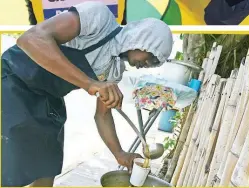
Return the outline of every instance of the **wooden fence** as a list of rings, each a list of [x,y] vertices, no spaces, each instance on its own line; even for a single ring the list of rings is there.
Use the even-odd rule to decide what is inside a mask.
[[[174,155],[170,162],[169,167],[164,179],[170,182],[175,186],[249,186],[249,95],[249,51],[246,57],[242,60],[239,68],[232,71],[230,77],[225,79],[215,74],[215,72],[223,46],[218,46],[214,43],[208,58],[204,59],[202,66],[203,70],[200,74],[199,79],[204,81],[198,98],[189,109],[187,117],[184,123]]]

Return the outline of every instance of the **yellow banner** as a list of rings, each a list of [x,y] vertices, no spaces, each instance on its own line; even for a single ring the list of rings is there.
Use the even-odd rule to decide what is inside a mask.
[[[71,7],[72,6],[77,4],[81,2],[88,1],[86,0],[79,0],[61,1],[35,0],[31,0],[33,7],[35,16],[38,23],[55,15],[59,12],[61,12]],[[117,19],[117,23],[121,23],[123,18],[124,5],[124,1],[122,4],[122,1],[118,0],[99,0],[106,4],[113,13]]]
[[[226,2],[231,0],[125,0],[103,0],[99,0],[107,4],[116,17],[118,22],[121,23],[124,19],[128,22],[150,17],[154,17],[162,20],[169,25],[249,25],[249,5],[247,5],[247,0],[236,0],[241,2],[236,5],[231,6]],[[8,0],[5,4],[1,3],[0,20],[0,24],[12,25],[13,24],[28,24],[28,11],[24,4],[25,0]],[[61,2],[50,0],[31,0],[35,17],[38,23],[43,21],[48,18],[51,17],[61,11],[63,11],[76,3],[82,2],[87,0],[81,0],[61,1]],[[123,18],[125,7],[126,9],[126,17]]]
[[[160,19],[164,21],[169,25],[249,25],[249,3],[247,3],[247,0],[237,0],[237,5],[232,5],[227,2],[235,2],[231,0],[127,0],[126,7],[127,14],[126,18],[127,22],[133,21],[148,17],[154,17]]]

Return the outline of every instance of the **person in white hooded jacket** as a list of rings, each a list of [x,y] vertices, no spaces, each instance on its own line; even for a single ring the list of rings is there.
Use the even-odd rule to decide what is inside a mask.
[[[147,68],[159,66],[165,62],[171,53],[173,40],[171,31],[165,23],[157,19],[149,18],[129,23],[123,27],[117,23],[113,14],[102,2],[91,1],[82,3],[70,8],[69,11],[53,17],[33,27],[18,38],[17,44],[6,51],[1,57],[2,63],[2,180],[2,186],[53,186],[54,177],[61,173],[63,158],[64,124],[66,120],[66,110],[63,97],[74,89],[82,88],[91,95],[98,94],[95,119],[100,136],[117,160],[120,165],[127,167],[130,172],[135,157],[142,157],[138,154],[128,153],[123,150],[119,142],[110,108],[121,108],[123,96],[117,85],[120,80],[125,69],[124,61],[127,60],[131,66]]]

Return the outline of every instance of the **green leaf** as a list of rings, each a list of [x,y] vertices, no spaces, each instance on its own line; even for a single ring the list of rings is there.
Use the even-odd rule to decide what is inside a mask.
[[[183,40],[183,34],[180,34],[180,39]]]
[[[169,137],[166,137],[164,140],[164,142],[168,141],[169,139]]]
[[[164,146],[164,147],[166,151],[169,147],[169,143],[166,143]]]

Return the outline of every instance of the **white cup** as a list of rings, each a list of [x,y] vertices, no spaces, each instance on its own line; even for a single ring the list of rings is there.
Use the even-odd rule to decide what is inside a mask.
[[[135,163],[138,163],[143,164],[145,160],[141,158],[138,158],[134,159],[134,162],[131,176],[130,181],[130,183],[134,186],[143,186],[144,183],[150,171],[150,167],[148,168],[144,168],[140,166],[137,164]]]

